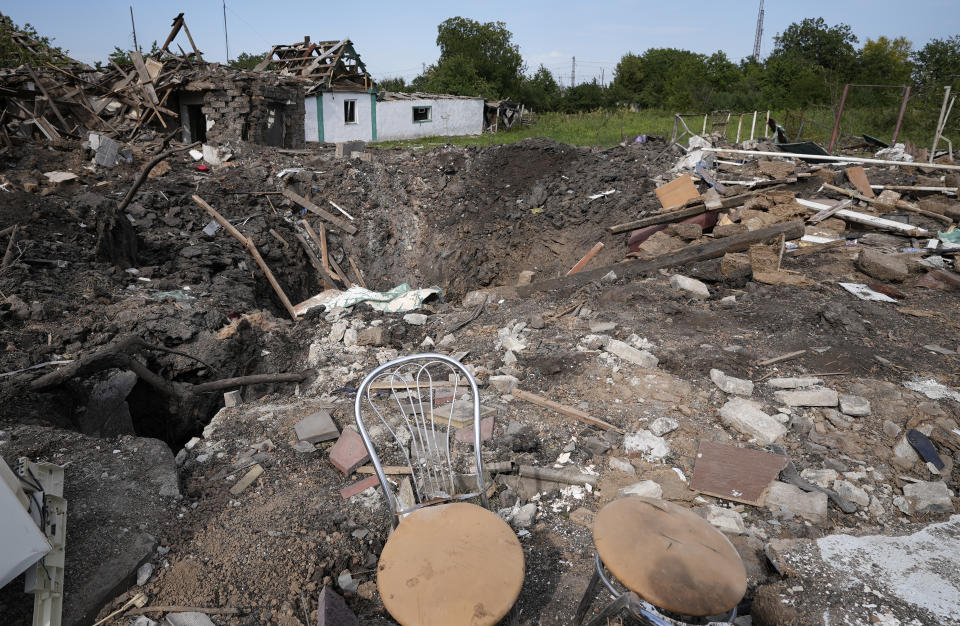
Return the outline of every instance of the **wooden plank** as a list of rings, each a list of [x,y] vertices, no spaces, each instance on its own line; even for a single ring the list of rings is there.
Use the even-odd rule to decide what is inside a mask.
[[[410,467],[406,466],[391,466],[382,466],[385,475],[409,475],[412,473]],[[355,472],[361,474],[375,474],[375,469],[373,465],[365,465],[367,466],[362,466],[356,469]]]
[[[560,414],[606,430],[612,430],[619,433],[624,432],[615,426],[598,418],[595,418],[584,412],[578,409],[555,402],[541,396],[519,389],[515,389],[510,393],[514,398],[532,403],[542,407],[547,408]]]
[[[520,297],[527,297],[536,292],[578,286],[597,280],[612,271],[620,278],[629,278],[660,269],[678,266],[719,257],[729,252],[738,252],[748,249],[750,245],[778,238],[782,233],[786,240],[798,239],[804,235],[804,223],[799,221],[791,221],[697,245],[688,246],[680,250],[643,261],[613,264],[573,275],[500,290],[502,297],[511,297],[514,293]]]
[[[861,165],[845,168],[847,178],[856,188],[860,193],[869,198],[875,198],[874,193],[864,169]]]
[[[351,267],[354,272],[358,282],[361,287],[366,289],[367,287],[363,278],[362,274],[359,269],[354,260],[353,257],[349,257],[349,262]]]
[[[791,257],[803,256],[820,252],[826,250],[845,246],[846,240],[841,238],[833,241],[801,247],[788,251],[787,255]]]
[[[319,216],[328,222],[351,235],[356,233],[357,229],[350,223],[338,217],[331,214],[303,197],[288,189],[284,189],[282,194],[295,203]]]
[[[690,488],[701,493],[754,506],[761,506],[769,486],[787,465],[790,457],[752,449],[728,445],[706,440],[701,440]]]
[[[930,231],[900,222],[853,211],[843,209],[837,211],[834,215],[846,221],[869,226],[882,230],[887,230],[919,236],[925,236],[930,235]],[[833,207],[823,203],[797,198],[795,202],[811,210],[822,211]]]
[[[842,210],[853,204],[853,199],[848,199],[843,201],[842,201],[830,208],[825,209],[810,217],[807,221],[812,224],[816,224],[834,215],[838,211]]]
[[[661,204],[664,208],[683,203],[694,198],[698,198],[700,194],[695,185],[692,178],[689,174],[684,174],[678,178],[657,188],[655,192]]]
[[[308,258],[320,277],[325,289],[336,289],[336,283],[334,279],[321,264],[315,253],[310,247],[303,235],[296,233],[296,237],[301,246],[304,250]]]
[[[25,65],[28,71],[35,84],[49,104],[54,113],[62,124],[62,128],[65,132],[70,133],[72,129],[60,112],[54,101],[50,96],[46,89],[32,68],[28,65]]]
[[[130,52],[130,57],[143,85],[144,90],[150,99],[150,102],[154,105],[159,105],[159,100],[153,87],[152,80],[148,70],[139,51],[134,50]]]
[[[953,220],[947,216],[922,209],[902,200],[895,201],[895,207],[907,210],[944,223],[947,225],[953,224]],[[860,193],[825,183],[822,188],[845,195],[851,198],[863,201],[872,206],[877,204],[881,207],[890,206],[877,199],[869,198]]]
[[[776,357],[757,362],[757,366],[766,366],[781,362],[795,358],[802,355],[806,353],[806,350],[800,350],[789,353]]]

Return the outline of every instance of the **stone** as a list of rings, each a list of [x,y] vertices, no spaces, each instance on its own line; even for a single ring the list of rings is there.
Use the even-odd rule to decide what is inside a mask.
[[[309,442],[303,441],[299,441],[292,445],[292,449],[298,454],[305,454],[314,452],[316,449],[315,445]]]
[[[780,377],[770,379],[765,383],[769,386],[779,389],[792,389],[816,386],[822,384],[822,379],[814,377]]]
[[[358,330],[353,328],[347,328],[344,333],[343,338],[343,342],[344,346],[349,347],[358,346],[359,335]]]
[[[719,389],[728,394],[747,396],[752,395],[754,385],[752,381],[728,376],[722,371],[718,369],[710,369],[710,378]]]
[[[699,511],[709,523],[722,532],[731,534],[740,535],[746,533],[746,528],[741,514],[734,510],[727,508],[714,505],[710,505]]]
[[[903,487],[903,494],[911,504],[914,513],[954,513],[954,508],[951,498],[951,493],[946,484],[941,481],[928,482],[923,481],[908,484]]]
[[[232,155],[230,153],[215,146],[204,144],[202,147],[203,159],[208,165],[217,166],[221,165],[230,159]]]
[[[664,416],[656,419],[648,425],[648,429],[655,435],[660,437],[679,428],[679,422],[672,418]]]
[[[833,489],[838,495],[866,508],[870,503],[870,495],[863,489],[846,480],[835,480],[833,484]]]
[[[902,429],[895,423],[889,420],[884,420],[882,425],[882,429],[885,435],[892,438],[900,434]]]
[[[821,407],[837,407],[839,400],[838,393],[834,390],[826,388],[819,389],[799,390],[783,390],[775,392],[774,395],[777,402],[792,407],[804,407],[808,406]]]
[[[349,570],[345,570],[337,577],[337,585],[346,593],[356,593],[359,586],[359,581],[353,578]]]
[[[137,586],[142,586],[147,583],[150,579],[152,575],[154,570],[154,566],[148,562],[140,566],[137,570]]]
[[[351,141],[336,142],[335,147],[335,156],[338,158],[352,158],[354,153],[363,153],[366,145],[364,141],[356,140]]]
[[[613,339],[609,339],[604,350],[626,361],[630,362],[647,369],[652,369],[657,367],[658,359],[648,351],[635,348],[624,342]]]
[[[611,470],[622,472],[631,475],[636,475],[636,468],[629,462],[616,457],[609,457],[609,466]]]
[[[606,322],[591,320],[589,323],[589,328],[592,333],[600,334],[612,332],[618,325],[614,322]]]
[[[505,395],[511,393],[516,388],[519,381],[516,377],[509,375],[496,375],[489,377],[489,384],[500,393]]]
[[[359,626],[359,622],[357,618],[347,605],[345,601],[341,596],[331,589],[329,585],[324,585],[318,600],[317,613],[318,617],[317,626]]]
[[[827,515],[828,498],[826,494],[818,491],[808,493],[791,484],[778,481],[773,481],[768,489],[764,505],[776,513],[781,507],[812,522],[820,522],[825,520]]]
[[[641,429],[624,437],[624,451],[629,455],[633,456],[640,455],[649,460],[660,460],[667,456],[670,452],[668,443],[662,438],[645,429]]]
[[[224,393],[224,403],[225,407],[230,408],[235,407],[243,403],[241,392],[240,390],[232,390]]]
[[[609,336],[590,334],[583,336],[578,344],[586,350],[596,350],[608,344],[610,340]]]
[[[207,614],[196,611],[188,612],[168,613],[165,618],[166,623],[170,626],[216,626]]]
[[[855,417],[861,417],[870,415],[871,411],[871,406],[869,400],[861,396],[845,393],[841,393],[839,398],[840,410],[844,414]]]
[[[505,366],[512,367],[517,363],[517,359],[513,352],[507,351],[503,357],[503,362]]]
[[[603,455],[612,448],[610,443],[604,439],[597,437],[586,437],[583,442],[585,447],[594,455]]]
[[[638,496],[654,498],[662,498],[662,488],[657,482],[650,480],[645,480],[622,488],[618,490],[618,498],[630,496]]]
[[[366,346],[384,346],[387,342],[387,330],[382,326],[369,327],[359,330],[357,334],[357,345]]]
[[[806,480],[819,486],[825,488],[829,488],[838,477],[838,473],[836,470],[827,468],[821,469],[806,468],[800,472],[800,476]]]
[[[892,461],[897,465],[905,469],[910,469],[921,460],[920,457],[911,445],[905,436],[902,436],[894,447]]]
[[[786,427],[773,417],[762,411],[758,403],[738,397],[729,399],[720,410],[720,416],[723,423],[746,435],[754,437],[765,446],[775,442],[787,432]]]
[[[857,267],[864,273],[878,280],[898,282],[905,280],[909,275],[909,271],[905,261],[901,257],[863,246],[857,260]]]
[[[670,277],[670,284],[675,290],[684,292],[693,297],[699,299],[705,299],[709,298],[710,294],[709,290],[705,284],[701,281],[678,274],[676,274]]]
[[[516,353],[521,352],[526,348],[526,344],[521,341],[518,337],[511,335],[507,335],[501,339],[501,347],[506,351]]]
[[[417,326],[421,326],[425,324],[429,316],[419,313],[408,313],[403,316],[403,320],[407,323],[411,325]]]
[[[363,440],[359,433],[351,428],[345,428],[330,452],[330,459],[334,466],[347,476],[354,472],[356,468],[368,461],[370,457]]]
[[[596,513],[583,507],[580,507],[570,512],[569,517],[570,521],[580,526],[587,528],[592,528]]]
[[[318,443],[339,437],[340,432],[329,413],[326,409],[311,414],[299,422],[294,426],[295,434],[300,442]]]
[[[343,339],[345,332],[348,327],[347,321],[339,321],[332,324],[330,332],[328,335],[328,341],[335,343],[340,343]]]
[[[533,329],[542,329],[547,325],[542,315],[538,313],[535,313],[530,316],[528,323],[529,327]]]
[[[530,527],[534,522],[537,512],[537,504],[532,502],[520,507],[516,514],[512,518],[511,523],[514,527],[522,529]]]
[[[442,348],[450,348],[456,344],[456,338],[453,334],[447,333],[441,339],[438,343],[438,346]]]

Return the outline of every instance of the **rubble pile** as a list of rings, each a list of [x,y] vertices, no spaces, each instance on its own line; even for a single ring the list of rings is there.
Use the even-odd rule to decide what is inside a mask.
[[[352,611],[363,624],[391,624],[378,595],[374,573],[392,523],[353,426],[353,394],[369,370],[401,355],[435,351],[456,356],[478,378],[491,507],[512,525],[524,548],[527,572],[517,607],[520,623],[567,623],[593,573],[592,517],[607,501],[637,495],[660,498],[692,509],[728,536],[746,566],[749,583],[738,623],[956,623],[949,602],[958,589],[927,535],[941,537],[945,552],[956,546],[955,464],[960,446],[960,394],[956,372],[956,179],[943,163],[855,166],[719,153],[677,170],[664,142],[654,138],[609,149],[577,149],[541,139],[488,148],[374,149],[338,156],[332,148],[292,151],[235,141],[221,146],[216,160],[177,151],[137,189],[131,182],[164,148],[145,143],[112,168],[90,162],[93,153],[49,151],[27,143],[4,149],[0,225],[13,251],[0,272],[0,453],[10,462],[23,455],[82,466],[85,489],[150,492],[141,516],[102,514],[102,532],[134,536],[113,585],[94,594],[101,619],[144,592],[151,605],[124,609],[125,620],[195,610],[216,624],[312,624],[331,612]],[[115,563],[83,543],[92,516],[79,513],[71,541],[86,548],[67,557],[65,606],[72,606],[99,570]],[[120,214],[135,234],[135,262],[123,267],[97,255],[100,226],[134,188]],[[921,564],[929,593],[915,595],[901,577],[868,576],[872,563],[898,571],[908,557]],[[0,614],[26,617],[30,604],[15,581],[0,593]],[[66,498],[80,512],[92,496],[71,481],[69,467]],[[81,462],[85,449],[96,459],[117,455],[100,475]],[[470,454],[469,437],[452,437],[455,454]],[[126,494],[110,507],[136,509],[137,498]],[[59,183],[44,175],[54,170],[75,176]],[[242,383],[210,387],[227,378],[256,376]]]

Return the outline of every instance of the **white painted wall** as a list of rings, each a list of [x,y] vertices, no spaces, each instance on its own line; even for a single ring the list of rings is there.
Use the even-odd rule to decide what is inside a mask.
[[[392,100],[377,102],[377,140],[392,140],[434,136],[451,136],[481,134],[483,129],[484,99],[423,99],[421,100]],[[432,106],[432,118],[430,122],[413,122],[413,107]]]
[[[367,93],[326,92],[322,94],[324,133],[323,142],[337,142],[358,140],[368,142],[372,140],[372,118],[371,95]],[[344,100],[356,100],[356,117],[357,123],[347,125],[344,121]],[[311,141],[317,141],[316,137]]]
[[[304,102],[305,108],[305,121],[304,125],[306,142],[315,142],[319,141],[319,132],[317,110],[318,98],[314,97],[306,97]]]

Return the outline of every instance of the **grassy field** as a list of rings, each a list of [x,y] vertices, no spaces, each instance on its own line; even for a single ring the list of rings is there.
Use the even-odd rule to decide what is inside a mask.
[[[416,149],[428,149],[447,144],[463,146],[484,146],[516,142],[528,138],[547,138],[576,146],[612,146],[641,134],[656,135],[669,139],[673,133],[674,112],[655,110],[634,111],[620,110],[571,114],[549,113],[538,115],[533,125],[502,132],[462,137],[431,137],[414,140],[382,142],[375,145],[382,147],[402,147]],[[790,140],[810,140],[828,146],[835,115],[827,106],[803,111],[770,111],[771,116],[786,127]],[[843,136],[858,136],[866,133],[889,143],[895,124],[897,107],[880,109],[846,108],[840,128]],[[937,112],[907,110],[898,141],[908,139],[922,148],[932,142],[934,120]],[[725,125],[726,137],[731,142],[736,140],[739,115],[734,113]],[[716,114],[708,118],[707,129],[722,132],[727,116]],[[699,134],[703,129],[703,115],[683,118],[692,132]],[[741,141],[749,139],[753,114],[744,114],[741,130]],[[758,111],[754,136],[764,136],[766,111]]]

